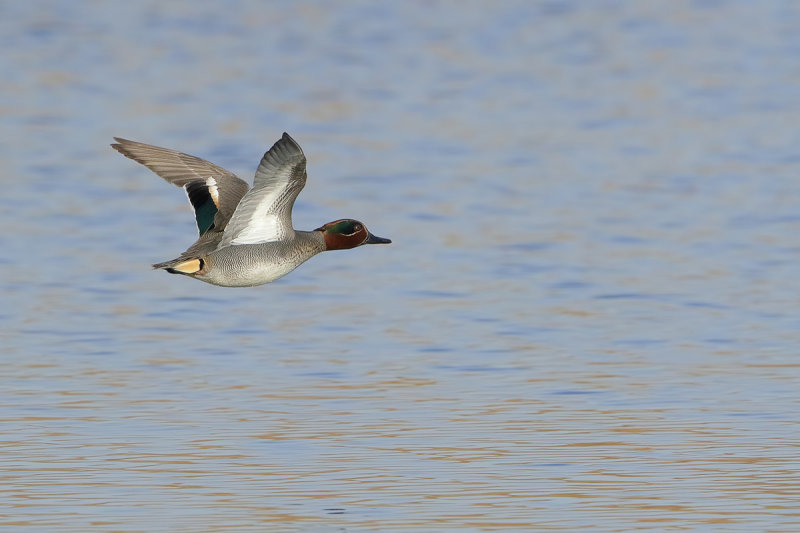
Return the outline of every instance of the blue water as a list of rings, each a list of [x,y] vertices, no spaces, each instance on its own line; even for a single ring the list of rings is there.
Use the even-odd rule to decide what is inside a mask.
[[[529,531],[542,529],[795,531],[800,528],[798,438],[800,193],[799,4],[775,1],[661,1],[531,2],[19,2],[0,5],[0,225],[0,355],[0,525],[12,529],[157,531],[239,529],[258,531]],[[308,157],[309,180],[294,209],[294,227],[309,230],[341,217],[354,217],[394,244],[321,254],[278,282],[250,289],[225,289],[151,270],[149,264],[174,257],[194,241],[196,227],[184,194],[108,147],[114,135],[172,148],[212,160],[250,181],[259,157],[285,130],[298,140]]]

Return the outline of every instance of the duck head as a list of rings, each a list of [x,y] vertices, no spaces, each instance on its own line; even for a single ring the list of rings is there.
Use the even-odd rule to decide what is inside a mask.
[[[391,240],[375,236],[369,232],[364,224],[356,220],[350,219],[340,219],[323,225],[314,231],[322,231],[327,251],[328,250],[351,249],[366,244],[378,244],[391,243]]]

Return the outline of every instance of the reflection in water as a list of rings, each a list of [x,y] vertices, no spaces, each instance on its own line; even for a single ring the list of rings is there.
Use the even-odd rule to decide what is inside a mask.
[[[5,111],[0,159],[5,196],[2,268],[0,427],[0,526],[62,530],[444,531],[711,528],[797,530],[797,300],[796,76],[797,8],[780,2],[617,3],[405,4],[232,3],[227,9],[186,3],[110,5],[54,4],[42,10],[10,3],[2,20]],[[150,271],[149,266],[195,228],[188,205],[160,180],[123,164],[107,145],[115,134],[178,148],[218,162],[250,180],[250,164],[283,129],[298,137],[313,162],[303,201],[294,208],[298,227],[309,227],[337,211],[368,220],[395,241],[390,253],[329,254],[271,285],[241,292],[221,289]]]

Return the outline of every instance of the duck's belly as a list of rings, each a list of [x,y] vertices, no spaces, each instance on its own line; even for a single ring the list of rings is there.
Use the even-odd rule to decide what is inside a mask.
[[[229,272],[223,275],[218,271],[211,271],[208,275],[198,278],[209,283],[221,286],[234,287],[247,287],[260,285],[268,283],[280,278],[292,271],[299,265],[285,263],[274,265],[256,265]]]
[[[229,246],[210,255],[210,267],[207,273],[196,278],[212,284],[229,287],[247,287],[265,284],[273,281],[291,272],[314,254],[280,253],[281,251],[258,245]]]

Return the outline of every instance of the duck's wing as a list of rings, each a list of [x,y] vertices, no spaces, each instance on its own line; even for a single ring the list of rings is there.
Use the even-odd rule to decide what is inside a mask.
[[[229,171],[212,163],[194,156],[168,149],[115,137],[116,143],[110,146],[125,156],[142,164],[171,184],[184,188],[193,207],[199,232],[201,236],[210,230],[217,232],[223,231],[234,213],[239,202],[249,189],[249,185]]]
[[[253,188],[243,197],[226,227],[219,248],[231,245],[252,244],[285,240],[294,234],[291,218],[293,204],[306,182],[306,159],[300,146],[285,132],[282,137],[264,155],[256,172]]]

